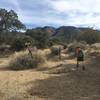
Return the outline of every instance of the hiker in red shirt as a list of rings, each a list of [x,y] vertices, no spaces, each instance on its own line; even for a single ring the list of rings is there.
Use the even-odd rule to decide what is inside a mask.
[[[76,66],[78,70],[79,66],[79,62],[82,62],[82,69],[85,70],[84,61],[84,55],[83,50],[79,47],[77,47],[75,53],[76,53],[77,61],[77,65]]]

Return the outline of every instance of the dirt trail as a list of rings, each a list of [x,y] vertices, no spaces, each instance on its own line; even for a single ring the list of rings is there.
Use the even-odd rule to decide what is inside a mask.
[[[33,99],[32,100],[35,98],[35,100],[38,100],[36,99],[41,100],[38,97],[34,96],[32,96],[32,98],[28,95],[27,90],[30,89],[31,89],[31,85],[29,84],[30,85],[26,84],[29,83],[32,81],[40,80],[44,80],[50,77],[57,76],[52,74],[50,75],[46,73],[43,72],[45,71],[30,70],[18,71],[14,71],[10,70],[5,67],[4,66],[7,60],[8,59],[3,58],[1,59],[0,60],[0,100],[2,99],[3,100],[26,100],[24,99],[29,100]],[[55,66],[55,63],[53,63],[53,66]],[[32,85],[33,87],[33,84]]]
[[[7,59],[0,59],[0,100],[100,100],[100,84],[99,76],[100,78],[100,73],[96,73],[92,71],[96,69],[94,68],[96,67],[92,67],[92,70],[88,70],[90,69],[88,67],[86,72],[83,72],[80,68],[79,71],[73,70],[74,66],[75,68],[75,60],[66,60],[58,62],[48,62],[48,67],[42,68],[35,70],[14,71],[13,71],[3,67],[3,63],[7,61]],[[97,68],[96,70],[98,70]],[[90,72],[90,75],[89,73]],[[77,87],[78,86],[80,87]]]

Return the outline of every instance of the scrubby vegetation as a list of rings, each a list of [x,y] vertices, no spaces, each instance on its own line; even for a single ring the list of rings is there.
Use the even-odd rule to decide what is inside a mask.
[[[33,39],[29,36],[24,36],[22,37],[18,37],[14,40],[12,41],[11,45],[11,49],[14,51],[20,51],[25,49],[26,47],[25,43],[30,42],[32,46],[34,43]]]
[[[54,45],[51,49],[51,55],[53,56],[55,56],[59,55],[59,47],[55,46]]]
[[[71,52],[75,52],[76,47],[80,47],[84,50],[89,46],[85,43],[84,42],[80,43],[82,42],[78,43],[80,42],[74,42],[68,45],[68,52],[70,53]]]
[[[14,70],[20,70],[34,68],[40,67],[38,66],[41,65],[45,63],[45,59],[44,55],[40,52],[38,52],[32,53],[32,58],[28,53],[28,52],[23,51],[21,52],[15,53],[14,55],[10,56],[9,67],[10,68]]]
[[[96,30],[90,29],[86,29],[88,30],[85,30],[81,33],[83,34],[79,34],[78,39],[78,40],[83,41],[84,41],[89,44],[98,43],[100,42],[100,32]]]
[[[49,47],[57,44],[58,45],[62,43],[68,44],[74,41],[78,41],[79,42],[83,41],[87,43],[87,44],[100,43],[100,31],[90,28],[78,28],[71,26],[62,26],[58,28],[54,28],[50,26],[36,28],[30,29],[26,29],[25,25],[18,19],[17,13],[12,10],[8,11],[6,9],[2,9],[1,7],[0,12],[0,41],[0,45],[4,44],[9,45],[12,47],[12,50],[18,51],[22,50],[25,46],[25,42],[29,41],[32,42],[32,46],[33,45],[40,49],[48,48]],[[23,29],[23,33],[22,31]]]
[[[38,46],[36,47],[40,49],[41,48],[47,48],[48,47],[50,43],[49,40],[50,38],[48,34],[40,31],[39,30],[35,31],[37,30],[27,30],[26,35],[32,37],[34,41],[34,45]]]
[[[88,45],[91,45],[95,43],[100,43],[100,31],[90,28],[78,28],[71,26],[62,26],[58,28],[54,28],[50,26],[34,28],[32,29],[26,29],[25,25],[18,19],[17,13],[12,10],[8,11],[6,9],[2,9],[1,7],[0,12],[0,49],[0,53],[10,52],[13,53],[16,51],[20,51],[25,49],[28,47],[25,45],[28,41],[30,43],[31,49],[34,47],[35,47],[42,50],[51,47],[51,51],[50,55],[52,55],[52,57],[57,56],[61,57],[59,55],[60,50],[59,45],[63,45],[64,46],[65,50],[67,47],[67,53],[72,54],[74,54],[75,49],[78,45],[79,46],[84,50],[88,48]],[[27,53],[19,52],[19,53],[12,55],[15,57],[11,57],[15,59],[11,59],[10,64],[11,68],[14,69],[22,69],[33,68],[38,66],[38,64],[42,62],[44,56],[42,56],[37,53],[33,53],[33,58],[30,57]],[[54,45],[58,45],[58,47],[54,47]],[[66,45],[63,44],[68,44]],[[78,42],[75,42],[76,41]],[[8,46],[10,47],[7,47]]]
[[[7,4],[6,0],[0,0],[0,6],[3,5],[12,7],[12,5],[16,7],[12,9],[16,9],[17,13],[13,10],[11,10],[6,6],[7,10],[0,8],[0,100],[100,100],[100,30],[96,28],[99,24],[99,19],[100,14],[99,9],[98,10],[94,8],[93,12],[91,8],[87,11],[82,6],[83,11],[81,13],[80,6],[76,7],[78,5],[77,0],[72,0],[75,1],[71,4],[68,0],[42,0],[41,4],[39,0],[29,0],[34,2],[35,6],[32,8],[40,10],[40,13],[36,11],[32,14],[27,7],[31,8],[31,6],[26,4],[25,0],[22,0],[25,2],[18,2],[21,0],[10,0],[9,4]],[[37,26],[40,22],[43,26],[46,22],[50,25],[58,26],[58,25],[63,22],[59,20],[60,18],[64,20],[67,19],[66,16],[67,16],[69,20],[71,16],[71,22],[78,25],[83,26],[97,23],[95,28],[87,27],[86,28],[71,26],[64,26],[56,27],[48,26],[38,27],[30,29],[26,28],[26,26],[22,22],[26,18],[25,24],[29,27],[32,25]],[[59,4],[67,3],[64,1],[68,1],[69,7],[75,3],[75,9],[71,9],[72,12],[69,14],[63,14],[66,8]],[[84,57],[84,61],[79,61],[79,68],[78,65],[78,51],[76,54],[76,47],[82,48],[83,53],[79,51],[81,54],[80,58]],[[45,9],[46,4],[50,2],[49,8]],[[86,24],[79,22],[82,22],[81,18],[85,19]],[[77,16],[77,14],[82,15],[77,18],[76,19],[73,15]],[[57,17],[57,20],[53,20],[53,16]],[[89,4],[88,1],[83,0],[85,3],[83,5],[87,3]],[[21,10],[26,6],[25,12]],[[94,15],[98,19],[94,21]],[[18,13],[21,16],[19,21]],[[42,13],[43,20],[40,19]],[[39,19],[36,24],[35,18],[36,19]],[[56,6],[59,6],[59,9],[56,9]],[[36,13],[36,16],[30,17]],[[75,18],[77,21],[73,22]],[[94,0],[96,2],[100,0]],[[89,18],[90,16],[90,20],[86,20]],[[49,17],[45,15],[50,15]],[[30,21],[33,22],[34,23],[30,23]],[[55,25],[51,23],[56,23]],[[53,12],[51,11],[56,10]],[[70,9],[67,10],[70,11]],[[42,11],[47,11],[45,12]],[[30,16],[25,16],[28,15]],[[87,16],[82,16],[85,15]],[[67,20],[65,23],[66,24]]]

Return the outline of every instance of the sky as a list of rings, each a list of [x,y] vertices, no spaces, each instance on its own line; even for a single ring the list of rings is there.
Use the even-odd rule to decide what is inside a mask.
[[[4,8],[8,10],[15,10],[15,11],[18,15],[19,16],[19,20],[27,26],[27,28],[39,27],[48,26],[58,27],[61,26],[68,26],[85,27],[93,27],[99,29],[100,29],[100,0],[0,0],[0,8]]]

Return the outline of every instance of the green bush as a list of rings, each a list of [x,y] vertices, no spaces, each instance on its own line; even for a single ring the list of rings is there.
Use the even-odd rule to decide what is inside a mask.
[[[9,66],[11,69],[16,70],[22,70],[27,69],[40,67],[38,66],[42,64],[45,63],[45,57],[40,53],[39,52],[33,53],[33,59],[30,55],[29,56],[27,52],[20,52],[16,53],[10,57]]]
[[[31,42],[29,43],[33,44],[33,39],[32,38],[28,36],[23,36],[25,37],[20,37],[19,39],[19,37],[14,39],[14,40],[11,45],[11,49],[15,51],[19,51],[24,49],[26,47],[25,44],[27,42]]]
[[[59,47],[52,47],[51,50],[51,55],[57,56],[59,53]]]
[[[75,47],[71,45],[71,46],[68,47],[68,52],[75,52]]]
[[[87,30],[83,32],[83,33],[78,36],[78,40],[84,41],[88,43],[89,44],[100,43],[100,32],[92,29],[87,29]]]
[[[51,46],[55,45],[60,44],[61,41],[57,38],[51,38],[49,41],[50,46]]]
[[[38,30],[39,31],[33,30],[27,30],[26,35],[32,37],[34,41],[36,47],[40,49],[42,49],[46,48],[50,45],[49,41],[49,37],[48,33],[42,32]]]
[[[87,44],[83,43],[74,42],[76,43],[72,43],[72,44],[68,46],[68,52],[70,53],[75,52],[76,47],[79,47],[83,49],[84,51],[87,47]]]
[[[25,47],[24,42],[20,39],[16,39],[16,41],[15,39],[11,45],[11,49],[15,51],[19,51],[24,49]]]

